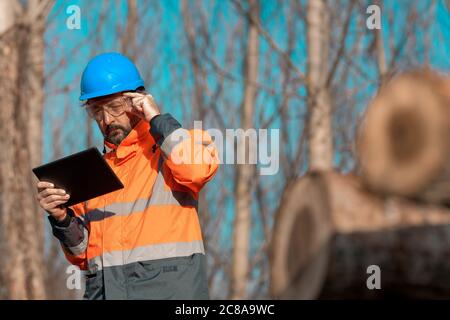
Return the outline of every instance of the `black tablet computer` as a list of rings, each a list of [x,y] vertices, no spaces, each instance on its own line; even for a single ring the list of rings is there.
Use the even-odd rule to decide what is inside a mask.
[[[93,147],[83,151],[37,167],[32,170],[39,180],[49,182],[54,184],[56,188],[64,189],[71,197],[64,205],[66,207],[118,190],[124,187],[119,179],[104,159],[97,148]]]

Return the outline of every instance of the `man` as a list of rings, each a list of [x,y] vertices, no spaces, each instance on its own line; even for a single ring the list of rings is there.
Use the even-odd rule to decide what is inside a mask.
[[[124,185],[122,189],[70,207],[64,207],[70,196],[50,183],[41,180],[37,185],[39,205],[48,212],[54,235],[59,239],[68,260],[86,271],[85,299],[208,299],[205,254],[197,211],[197,202],[200,189],[212,178],[218,167],[217,152],[208,133],[198,130],[187,131],[169,114],[161,114],[151,95],[145,94],[142,80],[137,69],[129,59],[119,53],[106,53],[93,58],[84,70],[81,81],[81,99],[90,117],[95,119],[104,137],[104,157]]]

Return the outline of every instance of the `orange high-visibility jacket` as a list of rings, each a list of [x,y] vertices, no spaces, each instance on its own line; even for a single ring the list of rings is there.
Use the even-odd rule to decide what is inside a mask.
[[[204,130],[185,130],[168,114],[157,116],[158,123],[152,120],[152,135],[150,131],[150,124],[142,119],[118,146],[106,143],[112,150],[103,156],[124,185],[122,189],[70,207],[70,219],[60,225],[51,220],[54,234],[60,239],[67,259],[91,275],[102,276],[102,298],[129,298],[131,287],[127,287],[127,277],[132,277],[135,270],[127,273],[125,268],[135,263],[153,261],[174,261],[170,258],[187,257],[197,254],[205,255],[197,209],[197,204],[200,190],[213,176],[218,168],[218,155],[210,136]],[[138,298],[147,298],[144,292]]]

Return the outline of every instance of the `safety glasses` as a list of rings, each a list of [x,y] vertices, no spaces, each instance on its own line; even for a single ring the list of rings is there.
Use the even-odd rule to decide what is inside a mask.
[[[105,102],[99,101],[100,102],[90,103],[86,104],[86,110],[89,116],[95,120],[99,120],[103,119],[104,113],[105,111],[109,114],[114,117],[118,117],[126,112],[128,106],[128,102],[126,98],[122,96],[118,97],[113,100]]]

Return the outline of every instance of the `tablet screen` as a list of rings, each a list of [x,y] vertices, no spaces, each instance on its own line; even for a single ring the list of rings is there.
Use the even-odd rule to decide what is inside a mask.
[[[39,180],[53,183],[55,187],[63,189],[70,195],[70,199],[63,205],[66,207],[121,189],[124,187],[119,179],[111,168],[104,159],[97,148],[93,147],[83,151],[57,160],[37,167],[32,170]]]

